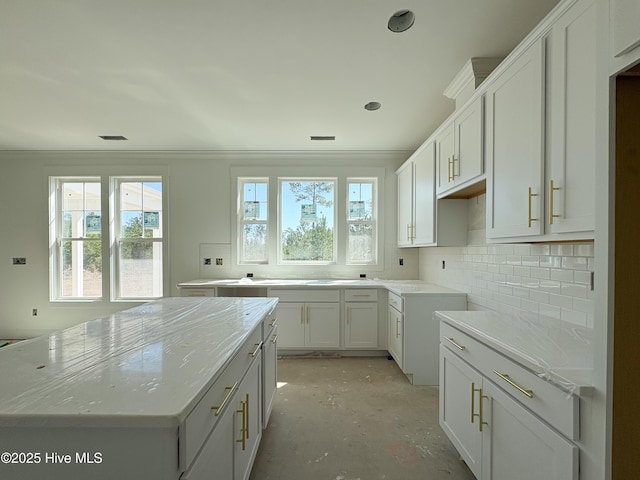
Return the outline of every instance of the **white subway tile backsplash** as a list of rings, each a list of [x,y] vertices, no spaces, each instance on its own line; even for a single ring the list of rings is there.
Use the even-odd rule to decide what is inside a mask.
[[[484,231],[479,231],[482,235],[474,235],[474,243],[466,247],[433,247],[420,249],[419,272],[422,280],[450,287],[467,293],[470,308],[495,310],[510,313],[525,311],[532,312],[581,325],[593,324],[593,293],[590,288],[594,249],[592,243],[558,244],[527,244],[485,245],[484,240]],[[446,260],[446,270],[441,269],[442,260]]]

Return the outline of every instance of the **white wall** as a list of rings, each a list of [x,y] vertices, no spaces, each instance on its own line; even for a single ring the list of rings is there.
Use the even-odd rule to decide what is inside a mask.
[[[51,152],[1,152],[0,157],[0,223],[2,230],[0,245],[0,338],[29,338],[129,307],[131,303],[96,302],[71,304],[67,302],[59,304],[49,302],[47,178],[59,169],[81,175],[96,169],[111,176],[121,174],[122,170],[157,166],[168,171],[168,183],[164,194],[168,195],[169,255],[169,295],[177,295],[176,283],[200,277],[200,244],[231,244],[230,230],[232,206],[230,176],[230,167],[258,165],[304,165],[381,167],[385,169],[384,194],[387,202],[381,208],[381,214],[386,218],[381,240],[384,246],[384,262],[379,270],[366,273],[369,277],[394,278],[418,278],[418,251],[399,250],[396,246],[396,170],[411,152],[303,153],[204,153],[182,152],[149,153]],[[27,265],[12,266],[12,257],[27,257]],[[336,274],[354,276],[354,270],[346,267]],[[277,266],[268,273],[276,278],[279,272]],[[404,267],[398,267],[398,258],[405,258]],[[32,308],[38,308],[38,316],[32,316]],[[234,271],[244,272],[245,268]]]

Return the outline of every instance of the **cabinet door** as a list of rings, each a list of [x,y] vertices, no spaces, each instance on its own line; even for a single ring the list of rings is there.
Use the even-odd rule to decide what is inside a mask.
[[[486,131],[487,153],[487,238],[500,238],[539,235],[543,233],[543,143],[544,81],[544,39],[540,39],[529,47],[524,53],[487,88],[486,96],[487,120]]]
[[[262,358],[260,353],[254,360],[238,389],[235,403],[236,409],[234,433],[235,437],[235,444],[233,457],[234,465],[234,480],[248,480],[262,434],[262,381]],[[212,477],[217,478],[217,473],[214,469]]]
[[[371,302],[350,302],[345,304],[345,348],[367,348],[374,349],[378,347],[378,314],[377,303]]]
[[[412,238],[411,231],[413,227],[413,161],[408,161],[403,165],[402,169],[397,172],[397,192],[398,196],[397,213],[397,244],[399,247],[412,245]]]
[[[619,57],[629,52],[640,45],[640,3],[636,0],[610,0],[610,30],[613,53],[614,57]]]
[[[480,430],[479,403],[479,390],[482,386],[482,376],[446,348],[440,345],[440,354],[439,423],[461,456],[476,478],[491,478],[481,476],[483,438]],[[511,480],[521,478],[516,475]]]
[[[388,350],[390,354],[399,366],[402,370],[403,368],[403,321],[402,314],[391,306],[388,306]]]
[[[536,480],[540,479],[551,480],[578,480],[578,447],[561,436],[487,379],[483,380],[483,394],[487,396],[483,401],[483,415],[488,424],[483,427],[482,478],[494,480]]]
[[[307,303],[305,306],[306,326],[305,333],[305,346],[309,347],[330,348],[340,348],[340,303]]]
[[[290,348],[303,348],[305,344],[304,304],[293,302],[280,302],[277,307],[277,313],[280,330],[280,335],[278,342],[279,347]]]
[[[453,184],[456,185],[466,182],[482,174],[484,170],[483,161],[483,150],[484,146],[483,141],[483,98],[479,97],[456,116],[454,121],[455,133],[455,153],[452,164],[452,170]]]
[[[550,41],[551,42],[548,99],[549,123],[547,131],[549,136],[550,154],[548,159],[546,220],[548,232],[563,233],[594,230],[595,193],[596,83],[596,8],[593,0],[583,0],[574,5],[554,24]]]
[[[276,393],[277,389],[277,350],[278,328],[275,327],[265,342],[263,349],[263,377],[264,381],[263,386],[263,412],[262,416],[263,420],[262,429],[267,427]]]
[[[436,185],[436,193],[439,194],[452,187],[454,179],[453,174],[453,159],[455,152],[455,130],[452,122],[442,128],[440,133],[436,135],[435,139],[436,149],[436,164],[437,168]]]
[[[414,215],[413,240],[414,246],[428,245],[435,243],[435,218],[434,163],[434,143],[430,142],[423,146],[416,154],[413,161],[414,165]]]
[[[233,407],[237,395],[234,395],[227,407],[227,408],[218,421],[213,431],[205,443],[202,449],[190,467],[180,478],[180,480],[210,480],[214,478],[222,480],[233,480],[233,456],[235,439],[234,438],[234,418],[236,413]]]

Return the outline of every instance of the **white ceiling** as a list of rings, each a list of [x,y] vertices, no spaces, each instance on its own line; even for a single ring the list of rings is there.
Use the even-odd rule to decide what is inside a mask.
[[[469,58],[505,56],[559,0],[91,0],[2,0],[0,11],[0,150],[414,150],[453,110],[454,102],[442,93]],[[405,33],[391,33],[385,25],[393,12],[407,8],[415,11],[415,25]],[[336,135],[334,142],[310,142],[310,135]],[[97,135],[125,135],[129,141],[106,142]],[[382,109],[373,112],[363,110],[368,101],[381,101]]]

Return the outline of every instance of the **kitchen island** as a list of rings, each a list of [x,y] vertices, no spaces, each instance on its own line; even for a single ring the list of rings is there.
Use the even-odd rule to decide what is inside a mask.
[[[217,479],[247,479],[261,437],[263,412],[263,368],[275,371],[275,356],[268,360],[274,365],[263,365],[264,340],[275,328],[276,299],[254,298],[166,298],[44,336],[5,347],[0,352],[0,455],[0,478],[26,480],[47,478],[140,479],[169,480],[210,478],[214,464]]]

